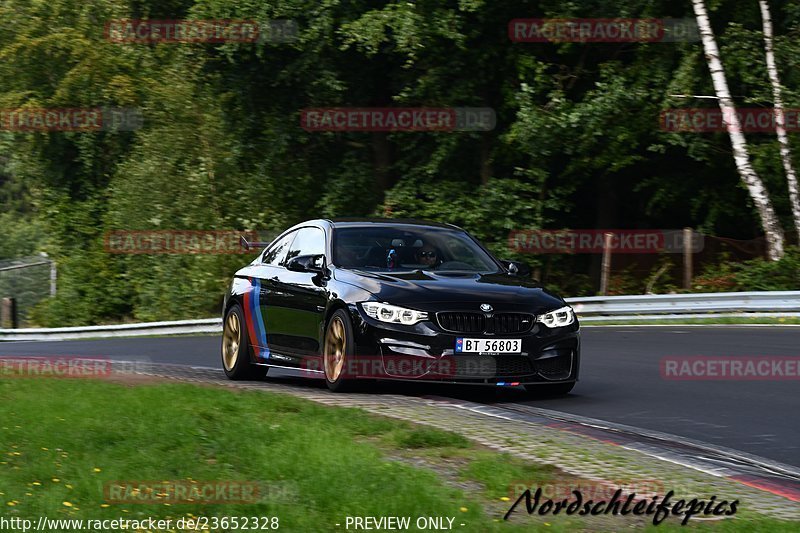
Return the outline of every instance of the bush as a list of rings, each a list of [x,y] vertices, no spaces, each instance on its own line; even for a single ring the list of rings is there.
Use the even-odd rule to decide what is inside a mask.
[[[800,290],[800,247],[790,247],[779,261],[771,261],[759,258],[735,266],[734,274],[737,290],[765,291],[788,290]]]
[[[800,290],[800,247],[788,247],[784,256],[778,261],[772,261],[762,258],[753,259],[740,263],[734,263],[723,261],[706,269],[702,274],[693,280],[693,292],[760,291]]]

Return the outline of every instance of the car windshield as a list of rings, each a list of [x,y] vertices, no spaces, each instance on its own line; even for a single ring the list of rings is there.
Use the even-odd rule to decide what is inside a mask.
[[[426,270],[441,271],[462,271],[487,273],[500,271],[498,264],[468,235],[462,231],[445,228],[405,225],[385,225],[364,227],[360,226],[336,228],[334,232],[333,248],[334,264],[340,267],[358,269],[377,272]]]

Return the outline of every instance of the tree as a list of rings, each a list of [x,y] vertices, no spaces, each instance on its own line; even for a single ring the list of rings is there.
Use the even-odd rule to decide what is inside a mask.
[[[766,188],[750,162],[747,143],[731,97],[720,55],[706,9],[704,0],[693,0],[693,6],[708,66],[725,125],[730,138],[735,162],[740,178],[746,187],[760,217],[762,226],[766,234],[768,256],[772,260],[779,260],[784,252],[784,233],[773,207]]]
[[[780,153],[787,180],[791,207],[797,237],[800,239],[800,198],[798,192],[798,184],[796,174],[792,162],[790,146],[786,130],[786,123],[781,90],[781,86],[773,48],[773,32],[771,16],[769,5],[766,0],[759,0],[759,5],[761,10],[767,70],[772,88],[776,126],[776,133],[780,146]]]

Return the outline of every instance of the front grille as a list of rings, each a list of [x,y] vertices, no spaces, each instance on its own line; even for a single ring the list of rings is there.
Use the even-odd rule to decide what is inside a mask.
[[[522,313],[496,313],[488,317],[484,313],[474,312],[439,312],[437,316],[440,327],[448,332],[467,334],[473,333],[512,334],[524,333],[530,330],[533,324],[533,315]]]
[[[486,321],[485,317],[482,313],[470,312],[441,312],[437,314],[437,318],[442,329],[452,332],[459,333],[482,333],[485,329]]]
[[[494,357],[497,367],[496,372],[497,376],[515,376],[533,374],[534,370],[528,357],[517,354],[501,354]]]
[[[527,332],[531,327],[533,323],[533,319],[532,315],[520,313],[498,313],[494,315],[494,332],[497,334],[511,334]]]
[[[517,354],[497,354],[499,355],[473,356],[467,356],[454,358],[456,363],[454,377],[467,378],[467,377],[480,378],[511,377],[535,374],[535,371],[528,357]]]

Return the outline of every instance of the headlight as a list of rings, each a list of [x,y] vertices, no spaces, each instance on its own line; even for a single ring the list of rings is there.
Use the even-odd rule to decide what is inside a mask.
[[[571,307],[566,306],[536,317],[536,322],[543,324],[549,328],[562,327],[572,324],[575,320],[575,316]]]
[[[382,303],[374,302],[364,302],[361,305],[368,316],[383,322],[410,325],[415,324],[428,318],[428,313]]]

